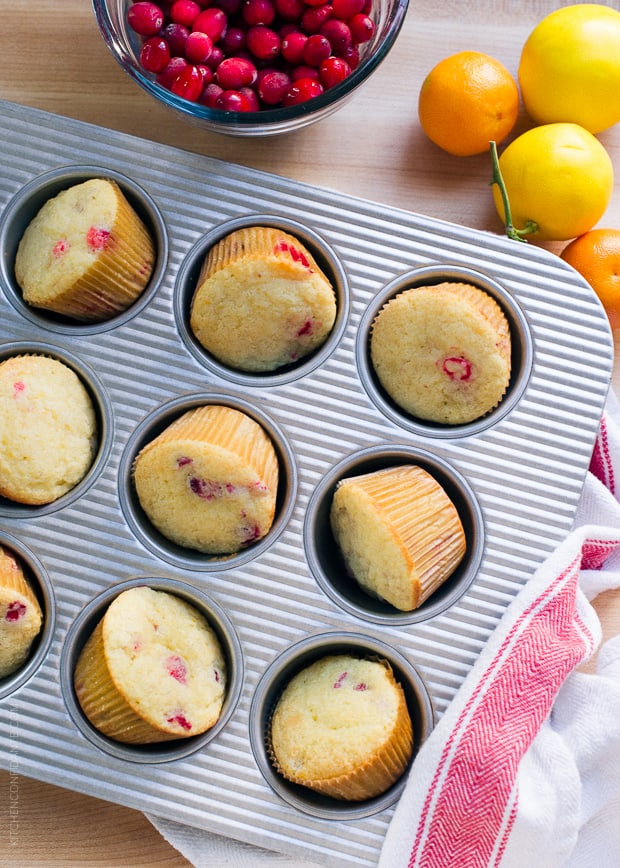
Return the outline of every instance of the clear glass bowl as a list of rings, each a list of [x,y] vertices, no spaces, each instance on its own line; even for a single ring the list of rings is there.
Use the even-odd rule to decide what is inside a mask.
[[[322,94],[298,105],[263,110],[255,112],[233,112],[214,109],[186,100],[157,84],[154,76],[144,71],[137,60],[141,42],[128,26],[126,12],[131,3],[127,0],[91,0],[100,31],[109,49],[124,70],[150,95],[175,112],[204,129],[237,136],[264,136],[293,131],[315,122],[337,111],[368,78],[388,55],[401,29],[410,0],[373,0],[373,17],[376,25],[373,39],[360,46],[360,64],[344,81],[328,89]]]

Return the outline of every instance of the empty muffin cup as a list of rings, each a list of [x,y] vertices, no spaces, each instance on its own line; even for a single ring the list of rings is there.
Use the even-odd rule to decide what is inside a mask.
[[[14,536],[0,532],[0,608],[2,612],[0,627],[1,638],[0,645],[0,698],[4,698],[26,683],[40,667],[49,649],[55,629],[55,599],[52,584],[42,564],[32,551]]]
[[[113,416],[109,396],[95,372],[74,354],[49,344],[38,342],[17,342],[3,345],[0,351],[0,387],[5,400],[5,431],[15,430],[16,436],[9,435],[0,451],[0,516],[32,518],[64,508],[82,496],[97,478],[105,466],[113,441]],[[20,446],[16,453],[13,448],[19,440]]]
[[[289,444],[274,421],[254,405],[224,393],[209,392],[183,396],[159,408],[139,425],[128,442],[120,464],[119,477],[120,502],[129,525],[144,545],[161,558],[175,565],[198,570],[229,569],[253,559],[275,541],[287,523],[294,505],[297,477],[295,462]],[[161,497],[165,488],[168,497]]]
[[[255,214],[221,224],[198,241],[189,252],[178,271],[175,289],[175,314],[180,337],[195,358],[217,375],[232,382],[260,386],[281,384],[297,379],[323,364],[339,343],[347,323],[350,301],[346,275],[337,255],[317,233],[300,223],[271,215]]]
[[[491,277],[470,269],[451,266],[428,266],[401,275],[385,287],[367,308],[360,323],[356,347],[356,360],[362,382],[373,402],[384,415],[399,426],[414,433],[443,438],[470,436],[495,425],[513,409],[521,398],[531,372],[533,354],[531,336],[525,315],[511,294]]]
[[[67,709],[75,724],[94,745],[116,757],[136,762],[157,763],[183,758],[201,749],[218,735],[233,714],[241,694],[243,679],[243,658],[239,640],[231,619],[215,601],[189,584],[177,580],[146,576],[114,585],[90,601],[71,625],[64,644],[61,662],[61,685]],[[182,635],[174,631],[175,624],[182,625]]]
[[[405,785],[407,769],[434,726],[434,711],[424,681],[414,666],[393,646],[373,637],[357,633],[331,632],[308,637],[288,648],[272,662],[259,681],[250,706],[250,739],[254,757],[266,782],[283,800],[304,813],[323,819],[353,820],[379,813],[394,804],[400,796]],[[381,672],[389,676],[388,692],[394,692],[399,709],[402,700],[413,738],[407,751],[395,749],[400,758],[398,777],[380,794],[364,799],[359,792],[355,799],[335,797],[287,779],[279,770],[272,740],[273,715],[289,685],[304,679],[316,669],[341,663],[351,664],[335,676],[329,691],[337,703],[346,705],[351,715],[358,706],[365,706],[364,714],[372,716],[374,703],[387,702]],[[310,730],[314,736],[325,718],[328,723],[334,709],[321,706],[320,713],[315,709],[310,715]],[[370,663],[367,682],[347,684],[363,667]],[[386,767],[390,767],[392,732],[385,750]],[[359,768],[357,777],[363,788],[364,775]],[[368,761],[369,777],[373,777],[373,763]],[[395,726],[394,739],[399,740],[400,727]],[[378,672],[378,681],[374,682],[371,668]],[[299,735],[301,739],[303,713],[301,709]],[[379,741],[385,739],[382,731]]]
[[[320,587],[338,606],[359,618],[376,623],[397,626],[419,622],[434,617],[452,606],[467,590],[476,577],[484,550],[484,529],[481,511],[475,495],[465,478],[440,457],[418,447],[402,445],[387,445],[368,448],[346,458],[328,472],[312,494],[307,507],[304,529],[304,547],[309,566]],[[433,504],[438,498],[440,511],[431,513],[427,531],[420,521],[422,539],[416,543],[419,563],[407,561],[411,580],[424,587],[424,572],[434,560],[443,563],[457,562],[452,569],[424,600],[408,611],[398,608],[374,591],[369,592],[355,577],[335,536],[332,512],[335,494],[341,481],[384,472],[392,468],[417,468],[423,477],[424,504]],[[398,537],[399,527],[388,522],[380,530],[386,538],[386,552],[394,545],[400,555],[407,547]],[[404,509],[398,506],[396,518],[407,535],[411,529],[410,515],[415,513],[415,503],[408,504],[406,497]],[[455,523],[461,527],[454,528],[464,535],[464,550],[459,559],[454,557],[452,533]],[[443,517],[447,508],[449,513],[446,525]],[[370,501],[364,493],[364,504]]]
[[[10,303],[34,324],[54,332],[76,335],[93,334],[113,328],[133,317],[149,303],[162,280],[168,260],[168,237],[164,220],[152,197],[132,179],[108,168],[88,165],[78,165],[58,168],[37,177],[24,186],[7,206],[0,221],[1,273]],[[68,196],[78,201],[64,205]]]

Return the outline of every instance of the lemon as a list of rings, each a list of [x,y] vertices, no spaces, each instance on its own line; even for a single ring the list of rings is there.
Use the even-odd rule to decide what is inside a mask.
[[[540,21],[531,33],[523,47],[518,72],[518,76],[523,102],[528,114],[537,123],[570,122],[577,123],[594,133],[607,129],[620,120],[620,12],[601,4],[578,4],[558,9]]]
[[[499,157],[499,168],[508,199],[512,224],[518,232],[529,231],[528,237],[538,241],[568,240],[584,233],[593,227],[605,212],[613,191],[614,175],[611,159],[602,144],[589,132],[579,125],[570,123],[555,123],[534,127],[513,140]],[[501,219],[508,224],[500,187],[496,178],[492,188],[496,208]]]

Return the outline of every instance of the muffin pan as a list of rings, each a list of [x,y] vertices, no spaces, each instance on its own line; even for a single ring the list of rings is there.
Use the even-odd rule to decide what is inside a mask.
[[[23,774],[247,842],[328,865],[374,865],[404,779],[382,798],[355,807],[317,799],[280,781],[266,761],[264,737],[270,704],[287,673],[324,649],[354,647],[361,653],[386,656],[402,678],[421,744],[454,695],[509,602],[571,528],[609,384],[613,351],[607,316],[588,285],[558,257],[528,245],[171,148],[2,101],[0,108],[5,145],[0,175],[0,356],[26,351],[52,354],[74,367],[94,395],[100,418],[100,450],[89,476],[70,495],[48,508],[31,508],[0,500],[0,541],[24,558],[46,609],[44,629],[26,667],[0,685],[0,736],[5,764]],[[71,671],[87,630],[111,598],[128,583],[160,585],[200,603],[225,640],[233,672],[224,718],[208,739],[142,750],[116,745],[90,731],[73,696]],[[211,558],[170,546],[150,529],[132,490],[131,460],[144,438],[185,409],[212,400],[238,407],[261,422],[276,444],[282,480],[274,529],[262,542],[228,558]],[[302,239],[329,273],[337,295],[338,315],[332,336],[316,354],[295,366],[260,377],[230,371],[206,357],[188,332],[188,306],[200,261],[210,243],[227,231],[249,223],[277,225]],[[489,291],[505,310],[512,331],[513,373],[508,393],[496,411],[468,426],[431,426],[405,416],[382,395],[368,359],[368,331],[378,306],[403,287],[463,278]],[[150,226],[159,252],[151,285],[131,309],[111,322],[87,326],[25,308],[12,271],[17,244],[29,217],[56,190],[97,174],[116,178]],[[331,492],[340,475],[398,462],[419,462],[449,489],[467,532],[467,555],[454,576],[416,613],[397,613],[353,589],[343,574],[326,519]]]

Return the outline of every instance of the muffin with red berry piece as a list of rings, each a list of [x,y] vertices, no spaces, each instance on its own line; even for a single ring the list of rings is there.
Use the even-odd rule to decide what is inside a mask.
[[[442,486],[424,469],[415,465],[402,465],[342,479],[336,488],[330,511],[330,521],[333,533],[349,573],[368,594],[386,601],[400,611],[412,611],[424,603],[452,574],[463,558],[466,550],[465,532],[457,509]]]
[[[212,555],[227,555],[236,553],[264,537],[270,529],[274,520],[279,472],[278,458],[273,443],[260,424],[246,414],[234,408],[220,405],[205,405],[189,411],[173,422],[138,453],[133,466],[133,479],[138,500],[150,522],[168,539],[180,546]]]
[[[122,592],[113,601],[85,644],[78,658],[73,675],[74,687],[79,704],[91,724],[104,735],[119,742],[138,745],[186,738],[206,732],[219,721],[225,696],[227,675],[224,655],[216,634],[202,614],[192,605],[171,593],[140,586]]]
[[[15,275],[26,303],[36,308],[45,309],[82,322],[99,322],[109,319],[127,309],[141,294],[149,282],[155,263],[155,246],[149,231],[116,182],[105,178],[93,178],[65,189],[45,203],[27,227],[19,243],[15,263]]]
[[[402,687],[396,680],[390,665],[385,660],[360,658],[347,654],[335,654],[323,657],[301,670],[287,684],[275,707],[268,729],[269,754],[275,769],[287,780],[338,800],[361,801],[380,795],[392,786],[405,771],[413,753],[413,726]]]
[[[498,406],[507,390],[511,373],[511,336],[508,322],[500,306],[490,295],[474,285],[457,282],[446,282],[435,285],[409,288],[392,297],[376,316],[371,328],[370,349],[373,368],[384,390],[401,409],[419,419],[447,425],[465,424],[481,418]]]
[[[198,342],[220,362],[232,368],[247,372],[270,372],[303,359],[322,345],[332,330],[337,313],[336,296],[331,283],[307,248],[295,237],[277,228],[252,226],[236,230],[215,244],[210,250],[203,264],[191,306],[190,327]]]
[[[11,356],[0,363],[0,495],[12,501],[33,506],[51,503],[74,488],[83,478],[93,462],[98,444],[97,418],[91,397],[75,371],[56,359],[36,354]]]
[[[43,614],[37,598],[25,574],[22,566],[10,551],[0,545],[0,678],[5,678],[17,671],[27,660],[33,643],[42,628]]]

